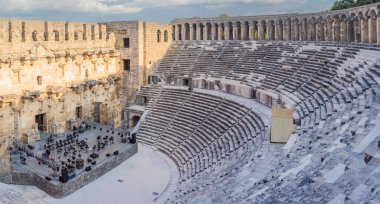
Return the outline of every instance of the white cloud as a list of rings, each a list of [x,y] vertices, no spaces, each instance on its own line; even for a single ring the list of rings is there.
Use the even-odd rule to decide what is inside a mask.
[[[34,11],[58,11],[82,13],[101,13],[105,14],[120,13],[137,13],[148,7],[176,7],[180,6],[203,5],[209,8],[216,8],[224,6],[240,4],[249,4],[253,3],[266,4],[279,4],[289,2],[302,2],[306,0],[0,0],[0,6],[3,11],[13,12]]]
[[[3,11],[13,12],[22,11],[38,11],[42,10],[53,11],[79,12],[92,13],[136,13],[142,11],[143,8],[135,6],[130,6],[123,4],[110,4],[106,1],[94,0],[0,0],[0,6]]]

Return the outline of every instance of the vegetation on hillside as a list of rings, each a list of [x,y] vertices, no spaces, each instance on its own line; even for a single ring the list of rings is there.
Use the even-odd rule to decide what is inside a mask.
[[[331,10],[338,10],[350,8],[360,6],[366,5],[374,3],[380,2],[380,0],[336,0]]]

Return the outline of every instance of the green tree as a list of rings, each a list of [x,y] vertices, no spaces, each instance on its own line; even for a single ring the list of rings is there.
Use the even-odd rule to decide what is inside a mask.
[[[380,2],[380,0],[339,0],[335,1],[333,6],[332,6],[331,10],[338,10],[350,8],[360,6],[366,5],[374,3]]]
[[[231,15],[224,13],[225,14],[221,14],[219,17],[223,18],[227,18],[231,17]]]

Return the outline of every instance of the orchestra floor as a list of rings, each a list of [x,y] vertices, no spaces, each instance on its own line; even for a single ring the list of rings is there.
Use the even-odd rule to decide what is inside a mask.
[[[9,185],[0,183],[0,203],[24,204],[31,203],[54,203],[83,204],[126,203],[132,203],[136,204],[143,203],[152,203],[155,198],[164,191],[170,179],[172,166],[166,157],[161,154],[155,152],[145,146],[139,145],[138,153],[117,167],[88,185],[82,188],[70,195],[62,199],[56,199],[51,197],[37,188],[32,186],[27,186]]]

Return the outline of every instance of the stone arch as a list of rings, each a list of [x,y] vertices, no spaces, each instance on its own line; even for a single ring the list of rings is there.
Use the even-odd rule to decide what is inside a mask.
[[[232,22],[227,22],[225,25],[225,39],[228,40],[233,40],[233,26]]]
[[[360,25],[361,41],[363,43],[368,43],[368,19],[366,15],[361,11],[359,11],[358,14],[358,16],[360,20]]]
[[[340,17],[340,40],[343,41],[347,41],[348,39],[348,24],[349,20],[347,16],[344,14],[343,13]]]
[[[307,41],[308,39],[308,21],[306,17],[305,16],[302,20],[302,32],[301,30],[302,34],[301,38],[303,41]]]
[[[328,16],[326,20],[326,32],[325,30],[326,35],[324,36],[326,36],[326,40],[328,41],[332,41],[333,39],[333,18],[330,16]]]
[[[333,41],[339,41],[341,40],[340,36],[341,30],[341,20],[339,16],[340,15],[335,15],[333,18]]]
[[[205,32],[204,30],[205,34],[205,40],[212,40],[212,26],[210,22],[207,22],[205,28]]]
[[[316,21],[316,28],[317,26],[316,35],[316,41],[325,41],[325,20],[321,17],[319,17]]]
[[[168,32],[166,29],[164,32],[164,42],[168,42]]]
[[[213,23],[213,30],[214,30],[213,34],[213,38],[214,40],[218,40],[219,32],[219,27],[218,23]]]
[[[274,27],[275,25],[274,20],[269,20],[267,24],[267,30],[268,40],[272,40],[271,41],[275,40],[275,27]]]
[[[161,30],[157,30],[157,43],[160,43],[161,41]]]
[[[378,25],[377,19],[378,21],[376,11],[372,9],[368,13],[368,42],[373,44],[377,43],[378,39],[377,38],[377,33],[379,29],[378,27],[377,29],[377,23]]]
[[[235,40],[241,40],[241,32],[242,34],[241,30],[243,28],[241,28],[242,26],[240,21],[236,21],[234,25],[233,38]]]
[[[278,19],[280,20],[277,20],[275,30],[275,40],[279,40],[280,41],[284,40],[283,37],[283,23],[282,19]]]
[[[175,25],[173,25],[172,28],[172,40],[174,41],[175,40],[179,40],[175,38],[177,37],[175,37],[177,33],[176,32]]]
[[[74,32],[74,40],[77,41],[79,39],[78,32]]]
[[[138,123],[140,119],[140,116],[138,115],[134,115],[136,116],[131,117],[129,126],[130,128],[134,128]]]
[[[220,36],[220,40],[226,40],[225,31],[225,23],[220,23],[219,27],[220,25],[220,33],[221,31]]]
[[[249,40],[250,33],[249,30],[249,23],[248,21],[244,21],[243,24],[243,28],[245,28],[241,30],[243,31],[242,34],[242,40]]]
[[[294,18],[293,21],[293,29],[292,40],[297,41],[301,40],[300,39],[300,25],[299,21],[300,22],[298,18]]]
[[[287,18],[285,21],[286,26],[285,35],[284,35],[287,41],[290,41],[292,39],[291,37],[292,31],[291,33],[292,27],[292,23],[290,22],[292,22],[290,18]]]
[[[38,41],[38,35],[37,31],[33,31],[32,34],[32,39],[34,42]]]
[[[192,39],[193,40],[200,40],[198,39],[197,38],[197,30],[198,28],[196,23],[193,23],[192,26],[193,29],[191,35],[193,36]]]
[[[204,37],[204,28],[205,30],[203,23],[200,23],[199,26],[199,39],[197,40],[205,40]]]
[[[179,41],[183,40],[182,32],[182,28],[183,29],[181,24],[179,24],[177,25],[178,29],[177,30],[178,34],[177,32],[178,39]]]
[[[252,34],[250,35],[254,36],[251,38],[254,40],[258,40],[258,21],[253,21],[252,26]]]
[[[265,20],[261,20],[259,23],[258,28],[258,36],[259,40],[266,40],[267,38],[267,31],[266,26],[267,22]]]
[[[59,41],[60,39],[59,31],[58,30],[54,30],[53,32],[55,41]]]
[[[184,40],[190,40],[190,27],[189,23],[185,23],[184,26],[183,30],[184,28]]]
[[[315,17],[311,17],[313,18],[310,18],[309,23],[309,37],[308,35],[309,41],[316,41],[316,30],[317,32],[316,25],[316,21]]]

